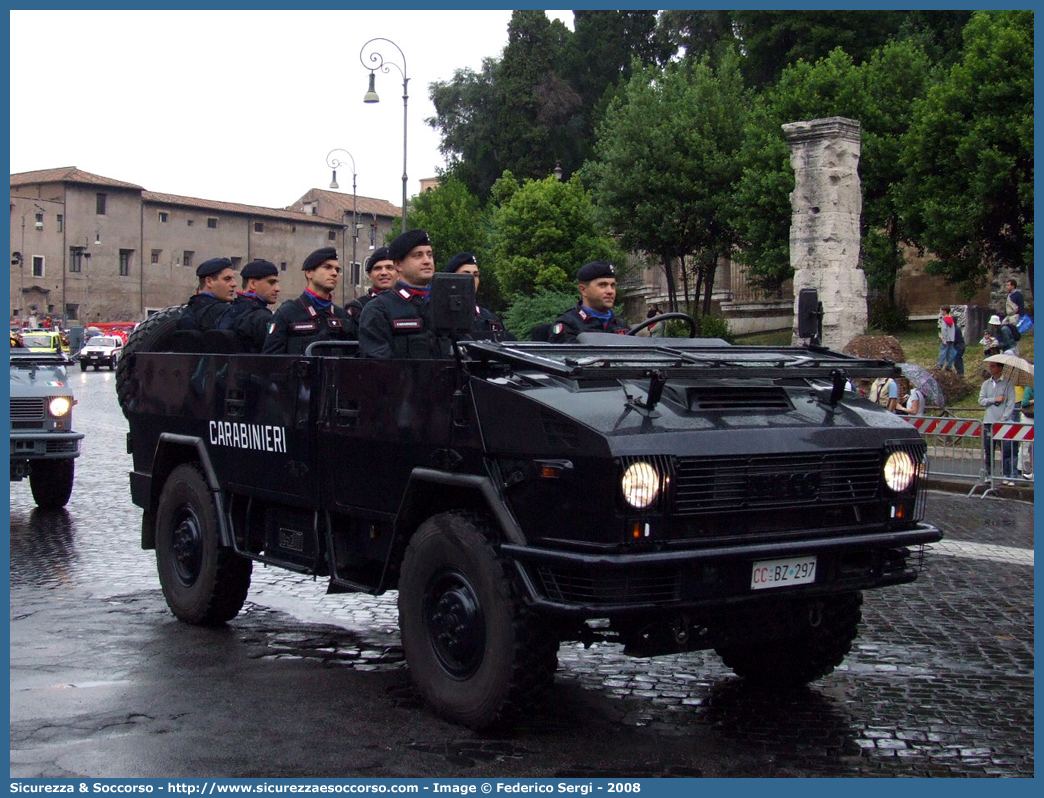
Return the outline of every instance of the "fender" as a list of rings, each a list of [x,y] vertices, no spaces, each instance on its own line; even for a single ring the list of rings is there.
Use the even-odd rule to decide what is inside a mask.
[[[198,437],[163,432],[158,439],[152,462],[152,475],[131,472],[132,494],[147,494],[148,504],[137,503],[148,508],[143,515],[141,544],[143,549],[155,549],[155,513],[166,478],[175,467],[183,463],[195,462],[200,465],[214,501],[218,519],[220,544],[225,547],[233,548],[233,538],[226,514],[226,502],[207,450],[202,439]]]
[[[398,511],[393,521],[394,540],[389,550],[381,578],[379,590],[390,589],[395,585],[401,560],[412,534],[425,519],[439,513],[455,509],[471,508],[487,512],[491,515],[505,542],[522,547],[528,545],[525,536],[517,520],[493,481],[488,476],[454,473],[419,466],[412,471]]]

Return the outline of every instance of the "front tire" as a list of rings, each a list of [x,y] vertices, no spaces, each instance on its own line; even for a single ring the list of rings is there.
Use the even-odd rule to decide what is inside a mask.
[[[195,464],[187,463],[174,468],[166,482],[158,505],[156,519],[156,546],[157,568],[163,593],[169,607],[176,617],[191,624],[214,625],[226,622],[237,615],[246,600],[252,571],[252,561],[235,555],[231,550],[220,546],[217,508],[203,474]]]
[[[500,558],[477,519],[458,513],[445,513],[426,520],[414,535],[406,551],[399,578],[398,608],[402,642],[412,679],[428,703],[445,718],[477,730],[511,723],[523,712],[537,703],[552,684],[557,666],[558,643],[522,604],[508,564]]]
[[[74,459],[57,459],[37,461],[32,464],[29,478],[31,491],[38,508],[49,510],[65,507],[70,498],[74,480]]]
[[[739,624],[739,634],[749,639],[760,632],[765,639],[760,643],[738,642],[715,649],[725,664],[737,674],[753,684],[768,686],[801,686],[828,675],[843,661],[857,635],[861,615],[862,593],[855,592],[813,599],[785,601],[761,608],[730,613],[722,620],[722,624]],[[780,639],[770,639],[765,630],[778,630],[782,627],[784,631]],[[736,634],[738,629],[722,629],[727,633]]]
[[[80,365],[81,371],[86,372],[88,369],[88,365],[85,361],[81,361],[79,365]]]

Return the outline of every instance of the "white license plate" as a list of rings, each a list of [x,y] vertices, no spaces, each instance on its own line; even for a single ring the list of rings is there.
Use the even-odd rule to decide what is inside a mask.
[[[755,562],[752,570],[751,589],[756,590],[814,583],[817,560],[817,556],[805,556],[807,557],[780,559]]]

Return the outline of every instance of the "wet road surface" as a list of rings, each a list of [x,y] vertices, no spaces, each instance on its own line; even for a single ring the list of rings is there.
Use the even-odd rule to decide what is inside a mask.
[[[509,737],[485,736],[445,723],[426,710],[410,683],[397,639],[395,596],[325,595],[324,583],[256,564],[245,612],[222,630],[199,629],[177,622],[163,604],[152,554],[139,549],[140,511],[130,503],[124,419],[117,406],[110,372],[69,372],[78,401],[74,427],[86,433],[72,498],[65,512],[36,511],[27,482],[11,484],[11,776],[332,776],[551,776],[1033,776],[1033,511],[1022,502],[931,493],[927,517],[947,533],[916,584],[865,593],[861,634],[841,669],[807,689],[785,693],[750,690],[710,651],[642,660],[624,657],[617,645],[563,645],[555,686],[548,701]]]

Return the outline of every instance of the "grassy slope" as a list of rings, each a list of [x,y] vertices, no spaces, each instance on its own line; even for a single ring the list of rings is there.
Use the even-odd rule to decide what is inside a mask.
[[[938,342],[936,321],[911,322],[910,329],[897,335],[909,362],[928,368],[934,368],[938,355]],[[966,408],[979,410],[977,403],[978,391],[984,377],[980,372],[982,368],[982,347],[976,342],[968,342],[965,358],[965,378],[971,389],[969,395],[950,406],[951,410]],[[790,331],[783,331],[749,336],[738,339],[737,343],[756,345],[790,345]],[[1032,363],[1034,362],[1034,329],[1023,335],[1019,343],[1020,356]],[[871,329],[870,334],[883,334]]]

